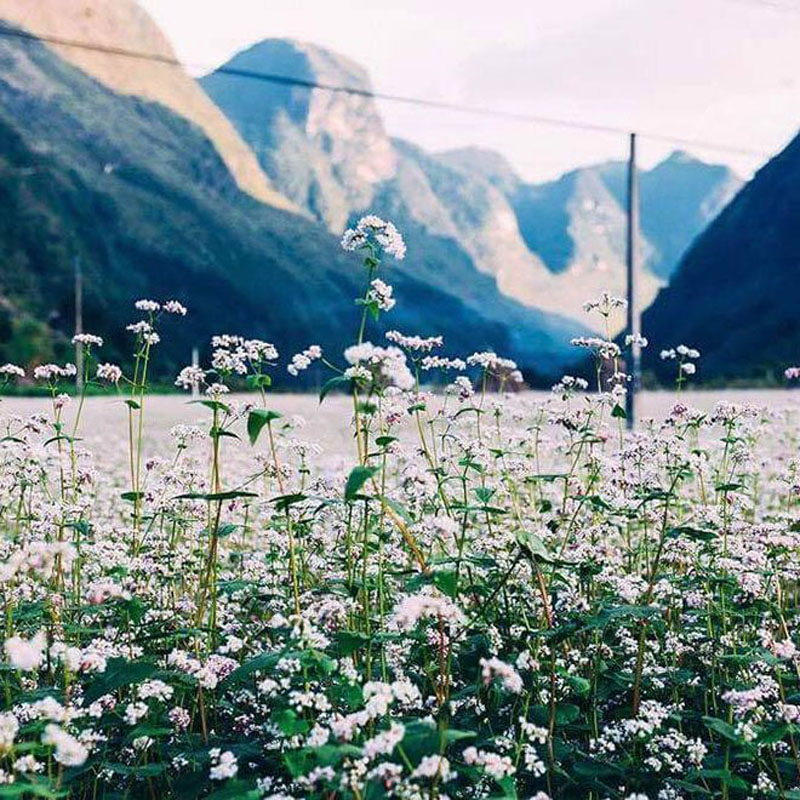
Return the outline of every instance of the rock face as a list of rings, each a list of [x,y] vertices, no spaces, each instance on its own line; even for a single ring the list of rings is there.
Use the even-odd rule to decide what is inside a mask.
[[[240,188],[261,200],[277,207],[291,208],[286,198],[272,187],[253,154],[230,122],[209,99],[198,85],[180,67],[151,60],[130,58],[67,46],[51,45],[59,56],[78,67],[114,91],[158,102],[197,125],[213,143]],[[153,54],[169,59],[175,56],[167,39],[143,9],[133,0],[0,0],[0,19],[40,36],[50,36]]]
[[[540,185],[525,184],[499,154],[474,147],[433,155],[407,142],[389,139],[372,99],[358,95],[248,81],[216,71],[200,81],[251,147],[277,188],[337,234],[350,220],[366,211],[402,213],[418,227],[420,236],[454,238],[480,271],[493,277],[502,292],[524,304],[581,319],[583,301],[606,290],[624,294],[625,220],[625,165],[610,163],[576,170],[553,182]],[[652,170],[641,173],[643,274],[640,280],[640,304],[648,306],[690,242],[733,194],[739,182],[725,167],[709,166],[678,152]],[[235,56],[226,67],[298,77],[303,80],[369,90],[367,73],[348,59],[309,44],[285,40],[266,40]]]
[[[644,330],[651,340],[668,345],[684,343],[700,349],[699,374],[703,379],[758,378],[779,378],[784,368],[800,364],[800,316],[795,305],[800,287],[800,135],[779,154],[768,162],[699,236],[684,257],[669,287],[661,291],[643,319]],[[646,365],[668,377],[666,368],[649,352]]]
[[[369,207],[378,183],[394,175],[397,159],[374,104],[369,98],[271,83],[215,72],[201,80],[202,87],[222,109],[255,153],[263,167],[278,187],[298,206],[307,210],[333,232],[341,233],[353,210]],[[319,82],[369,89],[368,78],[363,69],[347,59],[315,46],[282,40],[265,40],[236,55],[226,66],[237,70],[264,71]]]
[[[610,162],[574,170],[554,181],[535,185],[521,181],[499,155],[476,148],[468,148],[440,154],[440,158],[461,169],[477,171],[504,194],[513,210],[522,239],[551,275],[537,274],[535,283],[523,283],[520,300],[576,316],[584,300],[606,290],[625,295],[625,238],[627,190],[627,168],[623,162]],[[707,164],[677,151],[652,169],[639,172],[641,227],[640,252],[643,268],[639,284],[639,307],[649,306],[661,286],[668,281],[686,248],[737,192],[742,183],[727,167]]]
[[[0,352],[0,359],[34,361],[55,344],[55,356],[66,357],[73,319],[72,259],[80,257],[85,274],[85,328],[105,337],[103,359],[124,361],[132,343],[122,328],[137,297],[175,297],[190,307],[190,315],[165,336],[158,354],[159,373],[166,378],[186,363],[193,345],[203,345],[213,333],[235,332],[272,340],[286,357],[314,342],[323,346],[335,361],[356,330],[358,311],[353,302],[364,279],[356,256],[341,252],[337,238],[306,217],[260,203],[239,189],[214,145],[199,128],[161,104],[112,91],[39,43],[0,37]],[[575,322],[527,308],[500,293],[493,279],[476,271],[471,259],[451,238],[427,236],[422,250],[418,225],[398,215],[399,225],[407,221],[408,259],[386,269],[384,277],[394,285],[398,305],[382,322],[390,327],[425,335],[444,334],[448,353],[459,354],[487,346],[515,359],[530,373],[549,381],[572,356],[568,338],[583,331]],[[287,382],[282,369],[276,379]]]

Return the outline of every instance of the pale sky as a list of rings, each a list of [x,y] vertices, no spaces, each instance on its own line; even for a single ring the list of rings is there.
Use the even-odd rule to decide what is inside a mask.
[[[169,36],[179,56],[198,75],[226,61],[232,54],[263,38],[286,37],[312,42],[335,50],[364,65],[377,91],[535,114],[717,142],[769,153],[777,152],[797,131],[800,120],[800,0],[459,0],[140,0]],[[436,151],[473,144],[500,150],[520,173],[530,180],[549,179],[577,165],[626,156],[625,137],[566,130],[383,102],[379,105],[389,132]],[[745,178],[761,163],[761,158],[682,146],[704,160],[729,164]],[[648,167],[678,146],[641,140],[640,159]]]

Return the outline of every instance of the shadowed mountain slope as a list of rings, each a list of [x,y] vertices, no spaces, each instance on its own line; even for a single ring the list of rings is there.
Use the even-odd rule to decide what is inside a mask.
[[[190,307],[190,315],[165,337],[158,356],[166,375],[187,362],[191,348],[218,332],[237,332],[274,341],[285,356],[315,341],[336,355],[347,342],[358,312],[352,301],[363,278],[357,257],[340,252],[337,239],[308,219],[255,201],[239,189],[213,145],[196,126],[159,104],[112,92],[38,43],[0,39],[0,222],[3,355],[13,356],[34,320],[45,320],[63,344],[72,328],[72,259],[81,257],[86,278],[86,328],[108,338],[103,358],[118,359],[130,348],[129,336],[118,331],[133,315],[129,303],[138,296],[175,297]],[[500,294],[491,278],[481,276],[450,240],[422,255],[411,228],[408,260],[387,269],[384,277],[395,285],[399,306],[383,319],[388,326],[424,334],[443,333],[448,353],[491,346],[539,373],[553,374],[570,355],[567,342],[578,326],[561,318],[528,309]],[[42,339],[52,338],[36,323]]]

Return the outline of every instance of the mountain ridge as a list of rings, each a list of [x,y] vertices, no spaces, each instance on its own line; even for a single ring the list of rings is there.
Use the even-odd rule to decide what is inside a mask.
[[[260,203],[239,189],[211,141],[194,125],[162,105],[112,91],[37,42],[7,39],[0,39],[0,204],[9,211],[0,222],[0,260],[3,291],[0,318],[1,356],[14,361],[33,338],[49,345],[50,354],[68,358],[72,318],[73,257],[81,257],[85,279],[85,327],[107,339],[102,358],[123,360],[131,341],[122,329],[132,301],[140,296],[177,297],[191,312],[159,345],[163,374],[170,375],[187,362],[192,348],[218,332],[235,332],[272,340],[285,357],[315,342],[336,354],[347,342],[342,331],[358,315],[353,300],[363,279],[356,256],[342,252],[337,239],[304,217]],[[582,329],[573,322],[528,309],[500,295],[492,281],[475,273],[470,259],[448,241],[426,243],[439,250],[424,258],[412,227],[408,232],[409,256],[383,276],[395,285],[398,307],[383,319],[376,336],[388,325],[424,335],[444,334],[448,352],[462,354],[472,347],[492,347],[516,360],[531,374],[552,377],[571,356],[568,338]],[[29,358],[47,357],[47,346]]]
[[[793,302],[800,288],[800,236],[797,225],[797,210],[800,206],[800,133],[781,152],[766,163],[688,249],[669,287],[663,289],[643,317],[644,333],[667,346],[683,343],[700,349],[699,376],[707,380],[752,379],[780,381],[785,368],[800,363],[800,320]],[[657,353],[645,353],[645,366],[667,379],[667,367],[658,360]]]
[[[47,45],[57,54],[116,92],[138,96],[161,103],[200,127],[214,144],[241,189],[262,201],[279,208],[293,209],[293,205],[272,186],[249,148],[228,120],[181,67],[166,62],[176,57],[169,41],[143,8],[134,0],[6,0],[0,0],[0,19],[35,35],[95,43],[108,47],[151,53],[165,60],[125,59],[121,56],[57,44]]]
[[[231,74],[214,70],[199,81],[252,148],[272,182],[296,203],[336,234],[374,204],[400,205],[431,235],[455,237],[480,272],[494,276],[503,293],[529,306],[581,319],[583,301],[605,289],[624,294],[625,211],[617,186],[618,161],[576,169],[544,185],[523,181],[501,155],[475,147],[435,154],[387,134],[373,99],[298,87],[242,87]],[[652,170],[641,172],[643,202],[641,247],[645,258],[639,300],[644,307],[650,303],[684,249],[739,185],[732,171],[675,153]],[[264,39],[232,57],[224,67],[295,75],[304,80],[371,89],[367,70],[346,57],[310,43],[281,39]],[[698,172],[711,177],[684,182],[691,189],[682,193],[672,188],[673,203],[682,207],[677,226],[650,224],[658,216],[660,176],[672,177],[676,161],[687,176]],[[365,162],[373,165],[368,175],[357,171]]]

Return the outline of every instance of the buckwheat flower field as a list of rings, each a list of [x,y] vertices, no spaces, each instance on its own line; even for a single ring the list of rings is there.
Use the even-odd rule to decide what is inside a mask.
[[[514,363],[491,352],[451,354],[441,340],[393,330],[379,340],[370,327],[394,306],[390,261],[405,254],[402,236],[390,223],[367,216],[342,239],[365,278],[354,312],[352,344],[342,354],[323,352],[311,342],[301,354],[278,353],[270,343],[223,333],[213,339],[207,367],[186,367],[175,381],[198,397],[150,396],[147,388],[160,341],[188,310],[175,301],[140,300],[130,328],[133,370],[103,362],[100,337],[82,335],[85,378],[110,387],[102,398],[76,395],[73,365],[42,365],[33,377],[50,388],[50,401],[7,398],[0,405],[0,494],[3,620],[0,797],[151,798],[468,798],[676,800],[680,798],[800,798],[800,655],[797,650],[800,553],[799,409],[785,393],[780,403],[721,402],[686,389],[701,355],[689,345],[656,343],[675,364],[676,390],[646,397],[645,420],[632,433],[625,428],[623,348],[609,337],[574,341],[597,358],[597,386],[565,376],[550,393],[516,392],[522,379]],[[321,397],[270,394],[271,378],[314,371],[320,375]],[[586,309],[609,320],[621,302],[605,294]],[[0,372],[6,384],[22,376],[8,364]],[[424,388],[435,380],[446,389],[434,395]]]

